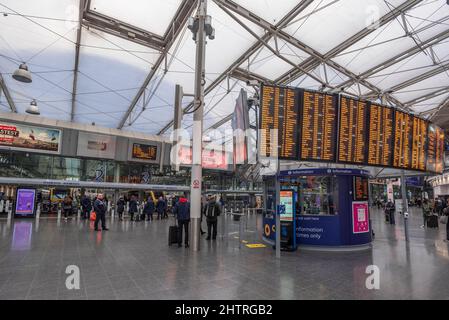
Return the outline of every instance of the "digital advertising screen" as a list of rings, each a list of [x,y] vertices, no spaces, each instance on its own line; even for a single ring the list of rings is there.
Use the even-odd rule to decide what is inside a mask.
[[[213,149],[203,148],[202,155],[202,167],[208,169],[217,169],[228,170],[228,164],[226,160],[226,153],[227,152]],[[181,165],[192,165],[192,148],[189,146],[179,145],[178,154],[178,159]]]
[[[272,157],[279,156],[280,159],[291,160],[298,160],[298,142],[298,90],[286,87],[268,86],[264,84],[261,88],[260,115],[260,137],[259,152],[262,157]],[[277,129],[277,137],[275,134],[275,129]]]
[[[392,108],[371,103],[370,105],[369,118],[369,131],[367,164],[373,166],[383,166],[387,167],[392,166],[393,147],[394,119],[393,120],[394,113]]]
[[[233,143],[233,161],[234,165],[239,164],[246,164],[248,161],[248,143],[247,138],[245,133],[249,128],[249,112],[247,102],[247,93],[242,88],[236,102],[235,106],[231,124],[234,132]]]
[[[342,96],[340,98],[339,125],[339,133],[338,162],[357,164],[364,164],[366,160],[367,149],[368,145],[366,139],[367,139],[368,115],[368,102],[348,97]]]
[[[300,159],[306,161],[335,161],[336,155],[337,120],[338,98],[334,95],[318,92],[309,91],[305,90],[301,90],[300,97],[301,102],[300,107],[301,112],[300,153]]]
[[[280,204],[285,206],[285,213],[280,215],[280,220],[283,221],[293,221],[293,213],[294,207],[293,203],[294,199],[294,192],[291,190],[281,190],[280,193]]]
[[[0,122],[0,147],[6,147],[9,149],[27,151],[25,150],[43,153],[52,153],[56,154],[60,153],[61,143],[61,130],[50,128],[39,127],[19,124]]]
[[[139,143],[133,143],[132,152],[132,158],[136,159],[147,160],[153,160],[153,161],[157,159],[157,147],[158,146]]]
[[[34,216],[34,212],[36,195],[36,190],[34,189],[24,189],[18,188],[16,198],[15,215],[25,217]]]
[[[413,116],[404,112],[395,109],[395,123],[394,130],[395,128],[394,141],[393,162],[393,166],[397,168],[407,169],[411,169],[411,152],[413,140]]]

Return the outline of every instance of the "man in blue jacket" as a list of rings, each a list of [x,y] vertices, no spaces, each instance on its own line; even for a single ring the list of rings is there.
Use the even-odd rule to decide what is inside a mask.
[[[182,247],[182,237],[183,227],[185,230],[185,247],[188,248],[189,246],[189,233],[190,211],[190,204],[185,197],[180,197],[179,200],[175,206],[173,212],[178,221],[178,247]]]
[[[148,200],[145,205],[143,211],[144,215],[148,216],[147,217],[147,221],[153,220],[153,214],[155,207],[153,200],[151,196],[150,197],[149,195]]]
[[[162,196],[160,196],[157,202],[156,207],[157,212],[158,216],[157,220],[165,218],[164,217],[164,212],[166,208],[166,204]]]
[[[96,214],[95,227],[95,231],[100,231],[98,228],[98,224],[101,219],[102,226],[102,230],[107,231],[106,225],[106,221],[105,216],[107,208],[106,203],[105,205],[103,194],[98,194],[97,198],[94,202],[94,210]]]

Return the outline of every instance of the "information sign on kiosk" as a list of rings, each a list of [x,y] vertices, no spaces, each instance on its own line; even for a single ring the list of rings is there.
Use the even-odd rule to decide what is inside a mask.
[[[295,222],[296,220],[294,203],[295,205],[294,196],[294,190],[280,190],[280,204],[278,208],[278,213],[280,217],[281,229],[280,236],[281,234],[281,250],[290,251],[296,250],[296,236],[295,232],[296,228]]]

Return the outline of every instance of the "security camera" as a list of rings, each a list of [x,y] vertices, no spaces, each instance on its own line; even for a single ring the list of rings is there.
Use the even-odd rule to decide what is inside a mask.
[[[252,79],[251,80],[247,80],[246,82],[247,86],[258,86],[260,85],[259,81]]]

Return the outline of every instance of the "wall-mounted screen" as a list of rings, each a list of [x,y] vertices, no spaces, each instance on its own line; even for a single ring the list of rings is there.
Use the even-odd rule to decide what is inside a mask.
[[[139,143],[133,143],[132,152],[132,158],[136,159],[147,160],[153,160],[153,161],[157,159],[157,147],[158,146]]]
[[[61,143],[61,130],[50,128],[39,127],[26,125],[1,122],[0,125],[0,147],[8,147],[6,148],[22,151],[29,151],[43,153],[52,153],[56,154],[60,153]]]

